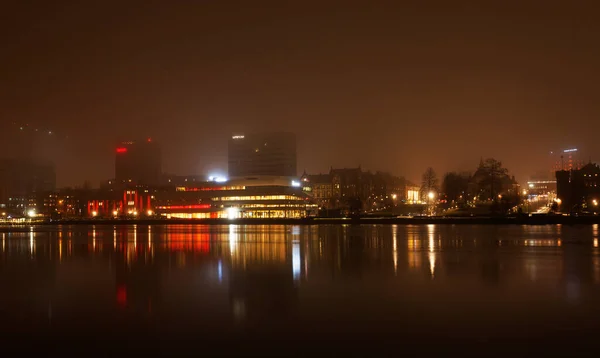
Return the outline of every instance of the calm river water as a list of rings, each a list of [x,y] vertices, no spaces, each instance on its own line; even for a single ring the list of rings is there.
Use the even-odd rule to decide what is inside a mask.
[[[599,356],[600,343],[600,256],[598,226],[499,226],[439,225],[407,226],[399,225],[263,226],[141,225],[135,226],[56,226],[14,229],[0,228],[0,349],[5,352],[36,352],[109,356],[156,355],[214,356],[219,355],[290,356],[414,356],[456,354],[463,356],[510,356],[528,353],[534,356]]]

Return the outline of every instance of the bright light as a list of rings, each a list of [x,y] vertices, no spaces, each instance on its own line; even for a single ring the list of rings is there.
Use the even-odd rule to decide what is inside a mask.
[[[576,152],[579,150],[575,148],[572,149],[568,149],[564,150],[564,153],[575,152]]]
[[[97,211],[92,211],[91,215],[94,217],[96,217],[98,215]]]
[[[2,216],[6,216],[6,212],[2,212]]]
[[[232,139],[243,139],[246,137],[243,135],[236,135],[232,136]]]
[[[137,211],[133,211],[132,214],[133,216],[137,216],[138,214],[138,212]]]
[[[555,201],[559,206],[562,202],[563,201],[559,198],[556,198],[558,199],[555,199]]]
[[[239,217],[239,209],[235,207],[231,207],[227,208],[227,215],[228,219],[235,219]]]
[[[291,182],[291,186],[294,187],[300,187],[301,185],[301,183],[297,181],[293,180]]]
[[[118,211],[116,210],[115,210],[112,212],[113,216],[117,216],[118,215]]]
[[[522,193],[524,196],[527,195],[527,190],[523,190]]]
[[[294,242],[292,246],[292,268],[293,276],[294,280],[298,280],[300,279],[301,271],[301,259],[300,246],[299,242]]]
[[[531,182],[528,186],[530,187],[528,188],[534,188],[534,184],[532,183]]]
[[[598,202],[595,198],[593,201],[593,205],[596,206],[598,206]]]
[[[397,194],[392,194],[392,199],[396,200],[397,198]]]
[[[36,215],[36,214],[35,210],[31,209],[33,210],[29,210],[27,213],[27,215],[31,218],[35,217]]]
[[[148,216],[152,216],[154,214],[152,210],[148,210],[147,213]]]
[[[224,176],[218,175],[210,175],[209,177],[209,181],[211,181],[219,183],[227,182],[228,179]]]
[[[429,192],[428,194],[428,198],[430,199],[434,199],[435,195],[433,192]]]

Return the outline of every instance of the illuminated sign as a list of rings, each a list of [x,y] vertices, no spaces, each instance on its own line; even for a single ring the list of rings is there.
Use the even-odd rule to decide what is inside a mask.
[[[568,149],[563,151],[565,152],[563,153],[576,152],[578,151],[578,149]]]
[[[127,148],[123,147],[120,147],[116,149],[116,152],[122,154],[122,153],[126,153],[127,152]]]
[[[243,135],[236,135],[232,136],[232,139],[243,139],[246,137]]]

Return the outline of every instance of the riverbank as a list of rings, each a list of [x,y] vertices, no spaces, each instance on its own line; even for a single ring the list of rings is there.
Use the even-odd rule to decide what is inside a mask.
[[[600,216],[533,215],[535,216],[507,217],[388,217],[368,218],[364,217],[358,218],[316,218],[294,219],[236,219],[232,220],[226,219],[97,219],[75,220],[59,220],[43,222],[25,223],[9,226],[54,225],[177,225],[226,225],[230,224],[249,225],[341,225],[345,224],[360,225],[383,224],[410,225],[427,225],[431,224],[442,225],[551,225],[562,224],[566,225],[589,224],[600,224]]]

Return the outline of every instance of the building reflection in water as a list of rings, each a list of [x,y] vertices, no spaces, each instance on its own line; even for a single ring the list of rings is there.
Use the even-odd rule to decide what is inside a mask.
[[[392,228],[392,232],[393,248],[392,247],[393,252],[392,255],[393,255],[394,275],[397,275],[398,263],[398,250],[397,246],[398,238],[398,226],[393,224]]]
[[[435,230],[436,226],[434,225],[428,225],[427,227],[428,239],[428,256],[430,265],[430,269],[431,279],[435,278],[436,259],[435,246],[436,248],[435,234]]]
[[[422,241],[417,230],[420,228],[416,226],[412,226],[407,228],[407,246],[408,248],[407,255],[409,267],[410,269],[419,270],[422,265],[421,257],[422,257],[421,249],[422,251]]]
[[[595,249],[592,260],[593,269],[594,283],[600,283],[600,252]],[[599,241],[599,224],[594,224],[592,228],[593,242],[593,248],[598,250],[599,245],[598,241]]]
[[[97,276],[85,283],[91,287],[98,281],[111,282],[110,303],[118,309],[146,315],[156,315],[167,309],[199,310],[198,296],[227,306],[230,319],[246,323],[283,320],[298,309],[299,292],[315,292],[323,287],[338,287],[347,282],[358,285],[392,279],[397,283],[420,280],[420,284],[434,280],[436,286],[455,280],[475,280],[479,284],[487,282],[513,282],[524,279],[531,286],[561,287],[565,299],[579,303],[589,283],[600,283],[600,251],[598,247],[598,225],[581,229],[565,227],[471,227],[395,225],[391,226],[358,225],[338,226],[250,226],[232,224],[221,226],[186,225],[156,226],[136,225],[59,227],[38,231],[27,228],[17,232],[2,232],[2,254],[0,260],[5,276],[24,268],[14,263],[27,260],[27,269],[40,276],[29,285],[40,285],[41,280],[47,280],[45,299],[67,289],[63,283],[55,288],[53,275],[60,275],[60,282],[75,282],[63,279],[65,275],[77,275],[80,268],[84,272],[92,271]],[[4,280],[3,292],[10,291],[9,283],[19,295],[31,294],[12,281]],[[52,316],[55,320],[63,311],[52,304]],[[568,243],[571,238],[579,236],[585,245]],[[30,280],[30,273],[18,273]],[[179,302],[187,297],[189,301],[186,305]],[[95,304],[104,304],[99,296]],[[48,311],[48,301],[44,301],[44,309]],[[48,272],[38,272],[43,266]]]

